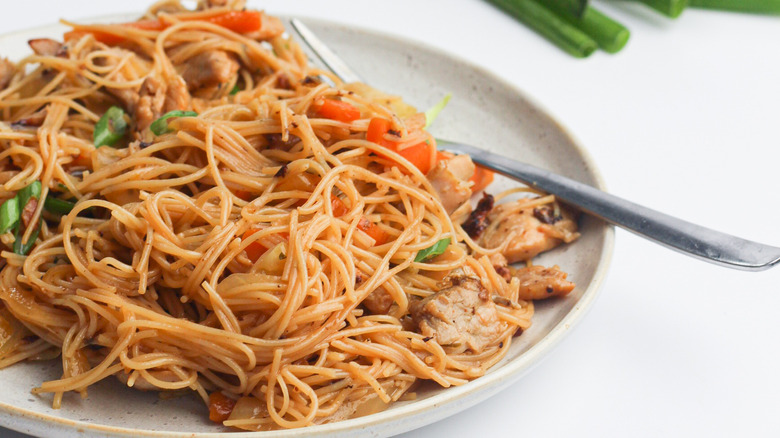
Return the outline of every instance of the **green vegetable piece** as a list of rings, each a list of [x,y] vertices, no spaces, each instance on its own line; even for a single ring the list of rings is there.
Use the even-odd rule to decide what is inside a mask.
[[[229,94],[231,95],[235,95],[236,94],[240,91],[240,88],[237,83],[231,90]]]
[[[14,243],[13,248],[14,253],[21,255],[27,255],[34,246],[39,234],[41,224],[39,221],[38,227],[33,231],[28,240],[25,244],[22,244],[22,234],[18,228],[15,233],[15,239]]]
[[[547,0],[547,4],[551,9],[555,10],[559,10],[575,17],[582,17],[588,7],[589,0]]]
[[[488,0],[493,4],[502,9],[571,55],[580,58],[584,58],[590,55],[598,48],[598,44],[589,36],[543,5],[543,2],[534,0]]]
[[[690,7],[724,10],[742,12],[768,14],[780,14],[780,0],[689,0]]]
[[[167,113],[153,122],[150,128],[152,132],[156,135],[161,135],[172,132],[174,130],[170,128],[168,124],[168,119],[176,117],[195,117],[199,114],[193,111],[187,111],[175,110]]]
[[[450,244],[451,240],[450,238],[445,238],[440,240],[430,247],[429,247],[418,252],[414,260],[416,262],[424,262],[444,253]]]
[[[425,112],[426,122],[424,128],[425,130],[430,126],[440,113],[446,106],[450,100],[453,94],[449,93],[443,97],[444,98],[432,107]]]
[[[112,146],[125,135],[127,128],[127,123],[124,117],[124,111],[120,108],[112,105],[100,119],[96,125],[93,135],[93,141],[96,148],[107,145]]]
[[[44,203],[44,209],[49,212],[58,215],[65,215],[69,213],[75,207],[75,203],[72,202],[51,197],[47,197]]]
[[[675,18],[679,17],[688,4],[688,0],[639,0],[643,3],[671,18]]]
[[[559,16],[595,40],[601,49],[609,53],[615,53],[621,50],[629,40],[630,32],[626,27],[608,17],[599,11],[592,7],[587,7],[580,16],[574,15],[566,5],[560,0],[552,0],[548,5],[549,8],[560,15]]]
[[[40,199],[42,188],[40,181],[34,181],[34,182],[20,190],[17,194],[19,208],[22,210],[26,207],[29,200],[33,198],[37,200]]]
[[[5,201],[0,207],[0,234],[5,233],[17,225],[21,217],[21,211],[19,205],[18,198],[14,197]]]

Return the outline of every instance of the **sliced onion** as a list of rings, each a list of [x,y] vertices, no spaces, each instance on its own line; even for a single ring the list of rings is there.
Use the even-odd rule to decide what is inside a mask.
[[[16,319],[12,314],[5,309],[0,309],[0,358],[13,351],[22,341],[23,337],[28,334],[27,330]]]
[[[256,265],[259,269],[268,274],[277,275],[281,275],[283,271],[286,260],[286,244],[280,243],[273,248],[267,251],[261,256]]]
[[[241,397],[236,403],[227,421],[243,420],[268,417],[268,413],[264,402],[255,397]]]

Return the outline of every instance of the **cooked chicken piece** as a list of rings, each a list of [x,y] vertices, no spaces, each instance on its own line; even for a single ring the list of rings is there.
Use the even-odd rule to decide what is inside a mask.
[[[574,215],[562,207],[560,216],[544,221],[550,223],[545,223],[538,217],[546,217],[538,212],[550,207],[522,209],[522,204],[529,202],[526,198],[515,202],[497,205],[488,215],[487,219],[490,224],[483,234],[479,242],[483,246],[490,249],[503,247],[502,253],[510,263],[529,260],[540,253],[556,247],[562,243],[568,243],[579,237]]]
[[[489,256],[489,260],[498,274],[507,281],[510,281],[512,276],[510,268],[509,268],[507,259],[500,253],[496,253]]]
[[[498,317],[496,306],[490,298],[491,294],[485,289],[478,278],[467,276],[461,271],[450,275],[445,281],[449,281],[449,286],[420,301],[414,301],[410,306],[411,315],[421,334],[434,339],[441,345],[450,345],[459,344],[464,345],[474,352],[479,353],[487,346],[496,341],[502,330],[502,325]]]
[[[380,287],[370,293],[362,302],[363,306],[373,314],[387,314],[394,302],[392,297],[384,288]]]
[[[121,60],[126,59],[123,67],[107,78],[115,82],[122,83],[129,82],[139,77],[144,77],[151,68],[151,64],[141,58],[134,53],[128,50],[116,47],[103,50],[107,56],[96,59],[96,64],[107,67],[114,66]],[[106,87],[106,91],[116,97],[127,111],[130,115],[134,112],[139,99],[139,85],[124,87]]]
[[[62,43],[52,39],[48,38],[39,38],[37,39],[32,39],[28,41],[28,44],[37,55],[46,56],[60,56],[65,54]]]
[[[187,84],[190,91],[194,90],[203,86],[208,86],[217,85],[229,82],[236,74],[239,68],[239,64],[232,55],[220,50],[212,50],[214,51],[204,52],[189,59],[185,64],[182,70],[181,75],[184,80]]]
[[[139,93],[139,97],[133,111],[136,124],[136,130],[141,131],[147,128],[158,118],[162,115],[170,111],[177,110],[187,110],[190,106],[191,98],[187,88],[187,85],[181,76],[177,75],[168,80],[167,83],[163,83],[151,76],[146,79],[143,84]]]
[[[117,88],[107,87],[106,90],[107,91],[118,99],[124,108],[130,112],[134,109],[138,102],[138,92],[137,88]],[[119,82],[125,82],[128,80],[120,71],[113,79]]]
[[[459,155],[447,160],[439,161],[433,169],[428,173],[427,178],[431,183],[444,207],[450,214],[455,211],[458,207],[469,200],[471,196],[471,192],[469,180],[474,173],[475,167],[471,159],[468,155]]]
[[[32,219],[34,215],[34,213],[37,208],[38,204],[38,200],[35,198],[30,198],[25,206],[22,207],[22,211],[21,216],[25,229],[29,226]]]
[[[567,294],[575,288],[575,284],[566,280],[568,274],[561,271],[558,266],[549,267],[537,266],[531,266],[515,270],[514,276],[520,280],[519,299],[526,300],[538,300],[548,298],[554,296],[562,296]]]
[[[1,58],[0,61],[0,90],[5,89],[11,81],[13,77],[16,72],[15,66],[12,62],[5,58]]]

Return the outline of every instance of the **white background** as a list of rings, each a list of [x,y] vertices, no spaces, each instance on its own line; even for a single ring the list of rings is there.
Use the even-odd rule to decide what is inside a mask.
[[[419,40],[479,64],[521,88],[555,116],[591,152],[613,193],[679,217],[780,247],[780,197],[777,190],[780,159],[780,18],[688,9],[678,20],[667,19],[638,4],[619,1],[594,1],[594,5],[631,28],[633,38],[619,55],[597,53],[585,60],[571,58],[482,0],[250,1],[251,5],[271,12],[315,17],[367,27]],[[502,436],[780,436],[780,268],[762,273],[734,272],[679,255],[619,230],[611,271],[594,308],[551,355],[517,384],[469,411],[404,436],[493,437]],[[68,0],[32,0],[24,2],[3,1],[0,30],[4,32],[51,23],[61,17],[78,18],[142,9],[146,2]],[[22,436],[0,428],[0,437]]]

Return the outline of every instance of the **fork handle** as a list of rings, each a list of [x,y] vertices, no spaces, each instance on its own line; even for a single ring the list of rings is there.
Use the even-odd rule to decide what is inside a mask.
[[[531,187],[554,195],[558,198],[590,214],[676,251],[726,267],[751,271],[765,270],[780,262],[780,248],[743,239],[694,224],[631,202],[584,184],[539,168],[468,145],[436,140],[441,149],[470,155],[474,162],[513,179],[523,182]]]

